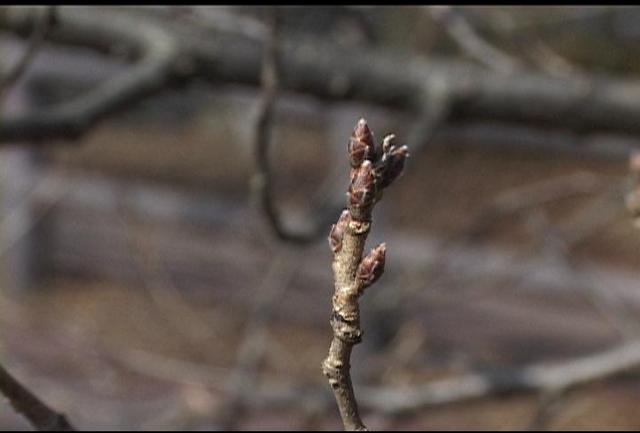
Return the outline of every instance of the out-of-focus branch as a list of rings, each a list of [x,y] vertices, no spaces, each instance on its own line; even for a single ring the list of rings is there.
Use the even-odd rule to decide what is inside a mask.
[[[636,340],[618,345],[600,352],[553,363],[540,363],[518,368],[503,368],[499,374],[485,373],[470,373],[451,378],[435,380],[421,385],[397,387],[360,386],[359,406],[387,414],[400,415],[428,408],[492,397],[508,393],[522,392],[557,393],[608,378],[640,366],[640,342]],[[257,408],[290,408],[292,404],[325,404],[326,399],[319,391],[272,383],[255,389],[248,403]]]
[[[286,227],[279,214],[275,201],[272,179],[273,175],[269,159],[269,154],[274,114],[279,82],[279,49],[278,45],[280,21],[279,13],[275,7],[269,11],[271,24],[267,35],[267,39],[264,50],[261,74],[262,95],[258,102],[255,131],[255,153],[256,171],[252,180],[252,194],[273,232],[278,239],[296,243],[305,243],[315,236],[302,233],[293,233]]]
[[[270,162],[271,137],[275,111],[275,107],[281,74],[280,67],[280,53],[279,42],[281,30],[281,13],[275,6],[270,12],[271,24],[266,32],[267,40],[264,50],[261,78],[262,97],[258,100],[255,130],[255,141],[254,145],[256,168],[252,181],[252,195],[265,217],[268,224],[277,239],[295,244],[304,245],[317,240],[323,235],[326,221],[323,217],[329,213],[324,209],[319,209],[314,214],[315,219],[311,228],[306,231],[294,232],[287,227],[278,210],[273,185],[273,172]],[[320,195],[326,196],[320,190]]]
[[[418,110],[422,107],[425,85],[432,80],[447,83],[451,100],[450,120],[478,119],[566,128],[578,132],[609,131],[640,133],[640,82],[628,80],[590,77],[555,77],[523,69],[517,74],[501,74],[470,63],[432,58],[411,58],[377,50],[359,49],[356,57],[350,50],[318,40],[308,39],[292,41],[280,38],[281,89],[309,94],[328,100],[358,100],[400,109]],[[182,70],[183,77],[202,77],[218,84],[223,82],[255,86],[259,84],[263,43],[252,38],[205,29],[178,21],[164,21],[140,11],[106,11],[102,8],[82,9],[64,7],[59,9],[60,27],[52,30],[50,39],[64,44],[86,46],[104,51],[115,44],[138,51],[144,57],[138,64],[79,100],[22,115],[5,118],[0,127],[0,142],[28,141],[34,139],[71,137],[84,131],[98,120],[166,87],[178,64],[190,64],[194,68]],[[10,8],[0,15],[0,24],[12,32],[24,33],[31,28],[28,18],[30,8]]]
[[[56,138],[74,138],[85,132],[99,121],[124,109],[148,95],[165,87],[174,70],[178,48],[173,38],[159,26],[147,21],[137,20],[127,15],[103,12],[98,13],[92,9],[72,8],[59,8],[56,13],[57,27],[50,33],[60,41],[80,45],[87,45],[107,52],[117,45],[122,45],[134,51],[139,57],[138,62],[121,74],[99,85],[95,89],[73,100],[23,114],[6,113],[0,126],[0,141],[6,142],[38,140]],[[18,33],[33,31],[33,8],[4,8],[0,14],[0,25]]]
[[[455,378],[442,380],[407,389],[381,390],[366,389],[363,393],[363,401],[382,411],[393,413],[405,412],[429,406],[445,404],[480,398],[507,392],[526,391],[545,392],[558,391],[599,380],[640,366],[640,342],[634,340],[598,353],[554,364],[536,364],[520,369],[506,370],[497,375],[472,373]]]
[[[46,10],[39,16],[32,32],[29,38],[28,45],[20,59],[0,78],[0,97],[4,95],[24,74],[34,59],[41,47],[49,30],[55,23],[55,6],[47,6]]]
[[[499,72],[508,73],[512,72],[521,67],[518,61],[500,50],[489,43],[479,35],[461,13],[450,6],[426,6],[432,18],[443,26],[449,35],[463,51],[469,56],[482,64]]]
[[[235,367],[228,373],[224,387],[225,401],[216,417],[220,427],[225,430],[231,430],[241,417],[247,406],[246,402],[256,386],[259,374],[259,370],[270,343],[269,323],[272,319],[275,307],[281,300],[297,271],[299,263],[296,259],[297,252],[280,246],[260,284],[256,289],[256,295],[249,311],[249,316],[242,335],[239,340]]]
[[[38,430],[51,431],[71,431],[75,430],[63,414],[57,412],[50,408],[35,395],[16,380],[0,364],[0,391],[8,400],[11,405],[16,411],[27,419],[32,426]]]
[[[374,205],[382,196],[383,190],[387,187],[402,173],[408,153],[407,146],[396,147],[392,142],[393,136],[387,136],[380,147],[376,146],[365,120],[361,119],[354,130],[348,147],[351,169],[351,181],[348,192],[348,205],[330,231],[329,242],[334,255],[333,266],[335,290],[332,300],[332,313],[330,322],[334,332],[328,355],[322,365],[323,371],[333,391],[345,430],[367,430],[360,417],[350,375],[350,359],[353,346],[360,343],[362,335],[358,299],[382,274],[384,270],[386,247],[383,243],[373,249],[363,258],[365,244],[371,224]]]

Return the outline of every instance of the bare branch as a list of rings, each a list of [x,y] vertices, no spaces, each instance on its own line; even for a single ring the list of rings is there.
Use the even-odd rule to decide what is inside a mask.
[[[10,404],[16,411],[27,419],[32,426],[38,430],[53,431],[75,431],[74,427],[69,423],[64,415],[51,409],[36,396],[22,385],[15,379],[0,364],[0,392],[8,399]]]
[[[98,86],[93,90],[73,100],[19,115],[5,114],[0,125],[0,141],[7,142],[38,140],[56,138],[76,138],[104,118],[126,108],[148,95],[165,87],[170,77],[175,74],[174,67],[178,51],[174,39],[160,27],[151,23],[134,19],[125,14],[97,13],[90,9],[64,7],[57,10],[58,25],[50,34],[63,41],[70,41],[107,51],[119,43],[139,53],[140,60],[128,70]],[[6,8],[0,16],[0,24],[18,33],[30,31],[33,25],[30,8]]]
[[[367,430],[360,418],[351,380],[350,371],[350,359],[353,346],[361,341],[360,316],[358,300],[365,290],[381,276],[384,270],[386,247],[384,242],[372,250],[363,259],[363,252],[371,224],[373,207],[382,196],[383,189],[390,185],[402,173],[408,153],[406,146],[398,147],[392,144],[393,135],[384,138],[381,148],[375,145],[374,138],[365,120],[361,119],[354,130],[348,146],[351,168],[351,182],[347,196],[348,207],[342,213],[337,223],[332,226],[329,237],[329,242],[334,255],[333,264],[335,291],[332,301],[333,309],[330,322],[333,329],[333,336],[328,355],[322,365],[323,371],[328,380],[336,399],[345,430]]]
[[[425,80],[444,82],[450,88],[451,106],[450,120],[485,119],[506,122],[519,122],[567,128],[580,133],[605,130],[629,133],[640,133],[640,84],[630,80],[588,77],[551,77],[545,74],[523,70],[518,74],[498,74],[467,63],[436,59],[408,58],[374,50],[359,49],[357,57],[345,48],[315,40],[295,41],[281,39],[281,89],[305,93],[332,100],[354,99],[397,108],[414,110],[422,108]],[[170,22],[133,10],[126,13],[94,8],[88,13],[80,8],[65,7],[59,10],[60,26],[51,32],[51,39],[65,44],[86,46],[105,51],[115,43],[142,53],[144,59],[129,71],[115,78],[79,100],[19,116],[6,117],[0,126],[0,142],[27,141],[33,139],[72,137],[88,129],[94,122],[164,88],[175,71],[176,51],[180,52],[180,61],[193,66],[193,71],[182,71],[183,77],[200,76],[217,83],[224,82],[253,85],[260,83],[261,42],[234,34],[217,33],[178,21]],[[13,8],[0,15],[0,23],[11,31],[21,33],[29,30],[28,8]]]
[[[432,18],[443,25],[446,31],[462,50],[473,59],[499,72],[508,73],[512,72],[520,68],[519,62],[492,45],[482,38],[478,34],[462,14],[450,6],[427,6],[429,12]]]
[[[315,237],[302,233],[291,233],[282,220],[276,207],[272,182],[272,171],[269,161],[270,139],[276,101],[280,77],[278,40],[280,29],[280,18],[277,10],[274,6],[270,11],[270,25],[264,50],[261,76],[262,96],[258,103],[255,130],[255,151],[256,171],[252,180],[252,193],[273,232],[279,240],[297,243],[305,243]]]

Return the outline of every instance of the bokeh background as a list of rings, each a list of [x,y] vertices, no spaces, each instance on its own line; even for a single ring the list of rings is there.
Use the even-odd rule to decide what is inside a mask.
[[[358,97],[328,98],[284,88],[276,93],[270,140],[272,199],[287,230],[314,234],[308,242],[294,243],[276,237],[256,196],[256,121],[264,95],[260,85],[233,73],[218,81],[187,76],[186,80],[120,108],[73,139],[3,140],[0,149],[0,263],[0,361],[16,378],[81,429],[339,429],[341,425],[332,395],[319,367],[330,342],[331,255],[326,240],[331,220],[336,219],[348,184],[347,140],[359,117],[365,117],[378,139],[391,132],[412,151],[404,176],[391,187],[376,208],[369,243],[387,242],[386,273],[361,300],[365,338],[352,355],[352,375],[365,422],[372,429],[639,429],[637,403],[640,398],[640,234],[625,207],[629,153],[640,141],[630,128],[576,129],[570,111],[550,124],[479,117],[456,119],[440,116],[421,134],[425,113],[408,105],[373,103]],[[397,58],[456,63],[457,67],[517,80],[530,74],[551,79],[633,83],[640,79],[640,7],[279,7],[280,26],[276,41],[332,44],[355,58],[373,52]],[[126,74],[136,56],[117,44],[105,52],[46,36],[20,77],[2,93],[2,117],[52,107],[92,91],[116,74]],[[51,34],[65,29],[65,11],[125,14],[137,22],[161,22],[202,29],[213,39],[220,33],[261,42],[268,39],[270,7],[143,7],[93,8],[61,7]],[[29,48],[29,35],[0,20],[0,68],[9,72]],[[4,400],[0,401],[0,429],[19,430],[31,428]],[[545,110],[535,98],[516,108],[524,113]],[[399,67],[392,72],[397,78],[414,73]],[[523,387],[522,374],[536,385]],[[21,8],[5,7],[0,16]]]

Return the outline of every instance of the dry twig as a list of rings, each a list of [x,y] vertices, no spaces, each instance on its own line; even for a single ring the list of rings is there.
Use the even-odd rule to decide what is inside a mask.
[[[381,199],[383,190],[388,186],[402,173],[408,153],[407,146],[396,147],[392,142],[394,135],[386,136],[380,148],[375,146],[373,135],[364,119],[361,119],[354,130],[348,145],[351,168],[351,181],[348,192],[348,207],[342,213],[337,223],[332,226],[329,237],[329,242],[334,255],[333,265],[335,289],[335,293],[332,299],[332,313],[330,322],[333,329],[333,336],[328,355],[322,365],[323,371],[334,393],[345,430],[367,430],[360,418],[350,376],[350,357],[353,346],[361,341],[362,334],[358,301],[363,292],[381,276],[384,270],[386,245],[382,243],[373,249],[363,258],[364,245],[371,226],[373,208],[376,202]]]

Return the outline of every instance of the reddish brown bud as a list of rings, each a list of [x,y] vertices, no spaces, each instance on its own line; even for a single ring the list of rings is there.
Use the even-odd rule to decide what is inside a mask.
[[[350,219],[350,215],[349,211],[345,209],[341,214],[336,224],[332,225],[328,239],[331,248],[333,253],[339,252],[342,246],[342,241],[345,231],[348,226]]]
[[[348,150],[351,166],[353,168],[359,167],[364,161],[373,157],[374,153],[374,139],[373,134],[370,130],[365,120],[366,119],[360,119],[353,131],[352,135],[348,143]]]
[[[348,195],[349,203],[350,207],[363,210],[373,204],[375,196],[376,188],[373,167],[371,161],[365,160],[356,171],[353,177],[349,188]],[[355,215],[353,216],[357,219],[361,219]]]
[[[389,151],[384,153],[381,161],[382,165],[378,170],[379,186],[381,189],[387,187],[397,178],[401,175],[404,169],[406,159],[409,155],[408,148],[407,146],[396,147],[394,146],[390,146]]]
[[[363,289],[377,281],[384,271],[386,248],[386,243],[382,243],[370,251],[368,255],[362,260],[357,270],[357,277],[361,282]]]

